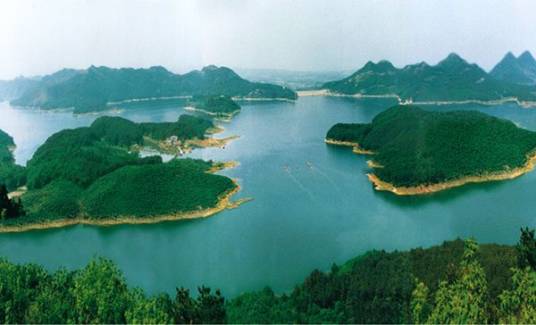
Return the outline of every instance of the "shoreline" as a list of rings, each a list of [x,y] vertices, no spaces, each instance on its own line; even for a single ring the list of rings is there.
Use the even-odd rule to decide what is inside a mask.
[[[211,217],[225,210],[237,208],[242,204],[254,199],[251,198],[242,198],[232,202],[230,199],[242,189],[235,178],[231,180],[235,186],[234,188],[225,192],[218,196],[218,201],[214,207],[197,210],[181,212],[152,216],[134,217],[136,216],[121,216],[98,219],[88,219],[83,216],[79,216],[72,218],[67,218],[48,221],[43,221],[25,224],[15,225],[0,225],[0,233],[16,233],[37,230],[41,230],[59,228],[78,225],[101,226],[129,225],[146,224],[154,224],[164,222],[187,220]],[[228,167],[231,168],[238,165],[237,161],[224,162],[222,166],[217,166],[216,172]]]
[[[510,170],[499,171],[481,175],[466,176],[461,178],[439,183],[427,185],[422,185],[407,187],[402,186],[398,187],[388,182],[382,180],[373,173],[367,173],[367,177],[377,191],[387,191],[401,196],[408,195],[423,195],[430,194],[449,189],[473,183],[480,183],[513,179],[521,176],[533,170],[536,165],[536,152],[527,155],[527,161],[523,166],[514,168]]]
[[[373,155],[376,153],[375,152],[368,150],[363,149],[357,142],[345,141],[341,141],[327,138],[324,140],[326,144],[338,146],[343,146],[352,147],[352,152],[357,154],[368,155]]]
[[[55,113],[70,112],[77,115],[92,114],[96,114],[110,112],[122,112],[123,108],[116,107],[117,105],[133,103],[148,102],[168,100],[192,99],[193,95],[182,95],[180,96],[148,97],[149,98],[136,98],[107,102],[103,105],[103,109],[98,109],[81,112],[76,112],[76,108],[74,106],[68,107],[57,107],[43,108],[42,106],[24,105],[15,105],[10,103],[10,101],[2,101],[8,103],[8,105],[14,108],[37,110],[45,112]],[[293,99],[277,97],[272,98],[268,97],[244,97],[236,96],[231,98],[238,101],[279,101],[294,102],[298,99]]]
[[[219,120],[225,122],[230,122],[233,117],[239,113],[240,113],[240,110],[236,110],[232,112],[228,113],[224,113],[212,112],[202,109],[191,106],[187,106],[183,108],[185,109],[183,110],[194,112],[198,112],[209,115],[217,120]]]
[[[527,101],[521,100],[516,97],[508,97],[499,99],[487,100],[472,99],[460,100],[441,100],[419,101],[412,101],[404,100],[399,96],[395,94],[370,95],[362,94],[347,94],[331,92],[327,89],[319,89],[317,90],[313,90],[297,91],[298,97],[312,97],[317,96],[336,97],[359,98],[367,99],[374,98],[393,98],[398,100],[399,105],[462,105],[473,104],[489,106],[500,105],[502,104],[513,103],[523,108],[536,108],[536,101]]]

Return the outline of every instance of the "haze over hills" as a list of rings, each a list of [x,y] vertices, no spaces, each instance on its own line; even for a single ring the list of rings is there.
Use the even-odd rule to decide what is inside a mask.
[[[525,51],[517,58],[509,51],[502,60],[491,70],[490,75],[496,79],[519,84],[530,85],[536,85],[536,61],[529,51]]]
[[[477,65],[469,63],[453,52],[436,65],[432,66],[424,62],[399,68],[394,67],[390,62],[385,60],[375,63],[369,61],[366,65],[350,76],[340,80],[325,83],[322,88],[334,93],[353,95],[394,95],[403,100],[411,99],[415,101],[431,101],[500,100],[505,98],[514,97],[523,101],[536,101],[536,88],[511,82],[506,80],[499,80],[489,74]],[[523,60],[530,61],[525,54]]]
[[[4,99],[11,99],[12,105],[38,107],[46,109],[72,107],[77,112],[95,111],[105,109],[110,102],[122,101],[136,99],[204,95],[223,95],[243,98],[296,99],[295,92],[285,87],[265,83],[251,82],[242,78],[231,69],[224,67],[210,66],[181,75],[173,73],[160,66],[143,69],[124,68],[118,69],[92,66],[85,70],[77,70],[65,69],[31,82],[27,79],[23,78],[4,83],[3,89],[12,88],[17,91],[0,90],[0,93],[5,93]]]

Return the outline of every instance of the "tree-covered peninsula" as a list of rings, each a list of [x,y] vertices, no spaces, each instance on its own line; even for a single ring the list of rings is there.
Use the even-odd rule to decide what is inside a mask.
[[[523,229],[519,242],[516,246],[489,244],[479,245],[471,239],[446,242],[438,246],[391,252],[371,251],[352,259],[341,265],[333,264],[330,271],[313,270],[305,280],[288,293],[282,294],[276,293],[268,287],[259,291],[244,293],[232,299],[226,299],[220,291],[201,286],[194,298],[186,288],[178,287],[171,296],[167,293],[148,295],[138,288],[128,286],[123,274],[112,261],[100,258],[91,260],[86,267],[75,270],[61,269],[51,272],[36,264],[14,264],[0,258],[0,321],[4,323],[129,323],[166,324],[229,323],[233,324],[360,323],[386,324],[395,323],[435,324],[492,323],[519,323],[532,324],[536,322],[536,243],[533,230]]]
[[[6,82],[0,83],[0,94],[5,93],[6,99],[11,99],[11,104],[15,106],[38,107],[43,109],[72,108],[79,113],[103,110],[112,108],[121,103],[176,98],[188,98],[194,96],[225,96],[249,99],[277,99],[294,100],[298,97],[295,92],[285,87],[265,83],[251,82],[242,78],[231,69],[224,67],[208,66],[200,70],[195,70],[181,75],[173,73],[160,66],[147,69],[96,67],[92,66],[85,70],[75,70],[65,69],[48,76],[29,82]],[[15,85],[19,87],[14,92]]]
[[[230,197],[238,190],[238,186],[232,179],[212,173],[222,168],[225,164],[189,159],[174,159],[164,164],[160,156],[140,157],[139,151],[148,146],[158,150],[164,148],[169,151],[183,152],[193,147],[211,143],[206,135],[214,126],[209,120],[182,114],[176,122],[162,123],[135,123],[119,117],[100,117],[91,126],[61,131],[51,136],[35,153],[25,168],[19,166],[24,172],[25,189],[19,194],[25,215],[0,220],[0,231],[19,231],[83,223],[91,224],[144,223],[209,216],[231,206]]]
[[[227,120],[232,118],[235,114],[239,113],[241,109],[240,105],[231,98],[227,96],[217,95],[215,96],[195,96],[190,100],[188,101],[188,105],[187,109],[199,111],[218,118],[222,118]]]
[[[474,111],[461,111],[439,112],[426,111],[414,106],[395,106],[377,115],[370,124],[336,124],[327,132],[326,143],[353,146],[356,153],[372,154],[369,165],[374,171],[368,175],[377,190],[385,190],[402,195],[412,195],[430,193],[470,183],[508,179],[515,178],[533,169],[535,161],[536,133],[518,127],[512,122]]]

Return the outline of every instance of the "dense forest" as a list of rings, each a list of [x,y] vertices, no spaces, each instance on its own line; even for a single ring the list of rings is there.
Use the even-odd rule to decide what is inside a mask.
[[[206,112],[209,114],[229,118],[240,111],[241,107],[231,98],[227,96],[218,96],[195,96],[189,101],[189,105],[196,109]]]
[[[26,178],[25,169],[20,166],[15,164],[15,161],[12,150],[16,147],[12,137],[0,129],[0,183],[6,186],[8,190],[13,190],[21,186],[26,182]]]
[[[374,168],[374,173],[382,180],[397,186],[411,186],[435,184],[468,176],[475,176],[510,170],[523,166],[536,147],[536,133],[518,127],[512,122],[474,111],[461,111],[439,112],[426,111],[414,106],[395,106],[377,115],[370,124],[337,124],[328,131],[326,139],[355,142],[364,149],[375,152],[373,159],[379,166]]]
[[[255,292],[246,293],[227,301],[220,291],[201,286],[194,295],[184,288],[177,288],[173,296],[166,294],[147,295],[141,289],[128,286],[123,275],[113,262],[100,258],[93,259],[85,268],[72,271],[60,269],[52,273],[35,264],[18,265],[0,259],[0,322],[9,323],[256,323],[536,323],[536,243],[533,230],[523,229],[517,246],[507,246],[491,244],[479,245],[473,240],[445,242],[441,245],[425,249],[419,248],[402,252],[371,251],[353,259],[340,266],[334,264],[329,272],[315,270],[289,293],[278,295],[268,288]]]
[[[11,100],[12,105],[38,107],[45,109],[60,108],[74,108],[74,111],[80,113],[107,109],[116,102],[140,99],[150,99],[200,95],[219,95],[248,98],[281,98],[293,100],[297,98],[296,93],[288,88],[271,84],[251,82],[242,78],[229,68],[223,67],[210,66],[181,75],[173,73],[160,66],[147,69],[140,69],[126,68],[118,69],[92,66],[85,70],[78,70],[64,69],[53,74],[31,82],[23,82],[19,80],[0,83],[0,94],[12,95]]]
[[[400,69],[395,67],[389,62],[384,60],[377,63],[369,62],[363,67],[349,77],[339,80],[326,83],[321,87],[335,93],[369,95],[395,95],[404,100],[412,99],[414,101],[452,101],[475,100],[498,100],[508,97],[515,97],[521,100],[535,101],[536,97],[533,87],[519,84],[505,80],[496,79],[477,65],[469,63],[456,54],[453,53],[436,65],[431,66],[424,62],[406,66]]]
[[[206,132],[215,126],[210,121],[189,115],[181,115],[177,122],[159,123],[135,123],[119,117],[100,117],[89,127],[63,130],[49,137],[43,145],[39,147],[25,168],[18,166],[24,173],[26,186],[28,190],[15,203],[22,204],[24,213],[17,213],[17,218],[6,218],[0,222],[3,225],[17,225],[78,217],[90,218],[123,217],[145,217],[190,212],[214,207],[221,196],[237,188],[231,179],[208,172],[214,163],[200,160],[186,159],[176,159],[164,164],[160,156],[140,157],[135,149],[145,145],[146,140],[158,141],[176,137],[178,146],[183,140],[205,138]]]
[[[19,217],[25,214],[22,204],[19,198],[9,198],[8,191],[5,185],[0,185],[0,220],[4,220]]]

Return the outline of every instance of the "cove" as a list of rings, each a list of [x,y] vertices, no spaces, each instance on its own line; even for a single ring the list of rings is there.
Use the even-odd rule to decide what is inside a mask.
[[[470,185],[424,197],[398,197],[391,194],[374,191],[366,176],[366,157],[355,155],[350,149],[329,146],[324,143],[325,134],[331,125],[340,122],[369,122],[377,114],[396,102],[386,99],[360,99],[329,97],[303,97],[294,102],[243,102],[241,112],[228,123],[218,123],[226,129],[217,137],[241,136],[223,148],[195,150],[188,156],[219,161],[237,160],[241,165],[222,173],[239,181],[242,190],[234,199],[250,197],[254,199],[233,210],[229,210],[207,219],[146,225],[125,225],[110,227],[79,226],[22,233],[0,234],[0,255],[14,262],[33,262],[42,264],[52,270],[61,266],[76,268],[84,266],[93,255],[104,256],[113,259],[124,272],[130,285],[139,286],[151,293],[162,291],[173,293],[176,285],[192,289],[202,284],[221,289],[227,298],[243,292],[270,286],[277,292],[288,291],[315,268],[328,269],[333,262],[341,263],[370,249],[403,250],[418,246],[429,246],[458,237],[474,236],[479,242],[516,243],[521,226],[535,227],[536,171],[510,181]],[[183,103],[143,103],[119,112],[75,116],[69,112],[50,112],[16,109],[0,102],[0,128],[14,137],[17,147],[15,153],[17,162],[24,164],[38,147],[53,133],[62,129],[89,125],[97,116],[109,114],[122,116],[137,122],[158,121],[174,121],[183,111]],[[474,109],[509,119],[526,128],[536,131],[536,117],[533,111],[510,104],[494,106],[458,105],[422,107],[431,110]]]

